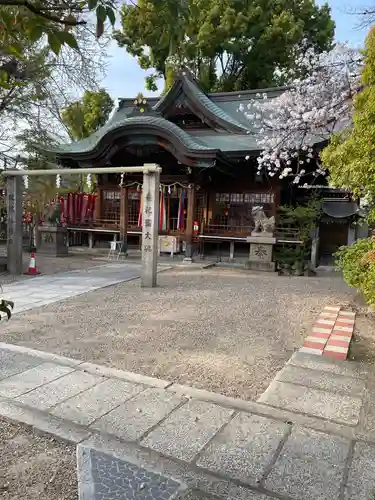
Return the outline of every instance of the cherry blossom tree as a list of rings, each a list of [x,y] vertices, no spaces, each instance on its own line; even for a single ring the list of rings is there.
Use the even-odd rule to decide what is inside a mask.
[[[289,178],[294,184],[298,184],[309,176],[316,179],[327,172],[320,163],[319,153],[332,134],[348,126],[351,121],[352,98],[359,88],[359,79],[362,60],[360,52],[342,44],[337,44],[332,51],[320,54],[307,51],[299,63],[300,73],[308,76],[293,79],[291,84],[275,97],[268,97],[267,93],[259,94],[246,107],[241,105],[239,111],[243,112],[253,125],[253,132],[260,151],[258,158],[258,174],[265,173],[270,177]]]

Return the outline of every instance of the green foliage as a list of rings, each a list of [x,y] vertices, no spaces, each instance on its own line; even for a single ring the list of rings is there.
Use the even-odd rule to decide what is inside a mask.
[[[372,28],[367,37],[364,55],[364,67],[362,75],[363,90],[357,95],[354,101],[353,126],[342,133],[332,137],[330,143],[323,151],[321,155],[323,164],[330,172],[331,181],[334,186],[348,188],[357,196],[367,195],[371,201],[375,199],[375,164],[374,160],[375,148],[375,28]],[[369,220],[375,222],[375,209],[370,207]]]
[[[368,305],[375,307],[375,238],[364,238],[356,241],[353,245],[349,246],[341,247],[339,251],[335,254],[337,266],[342,270],[344,279],[350,287],[354,287],[361,291]]]
[[[114,103],[108,93],[103,89],[96,91],[86,91],[81,101],[74,102],[68,107],[62,111],[61,116],[71,138],[75,140],[79,140],[87,137],[96,132],[99,128],[105,124],[113,107]]]
[[[312,230],[316,228],[320,217],[322,204],[321,200],[312,199],[305,205],[297,205],[296,207],[288,205],[280,206],[279,209],[280,225],[285,227],[287,225],[298,230],[298,239],[304,242],[309,241]]]
[[[276,245],[275,256],[280,271],[288,274],[292,273],[298,275],[303,274],[311,253],[311,233],[317,227],[321,212],[321,200],[312,200],[306,205],[299,205],[295,207],[287,205],[279,207],[279,227],[282,228],[285,239],[295,238],[302,243],[284,243]]]
[[[330,48],[333,40],[334,26],[328,5],[318,7],[313,0],[291,1],[287,0],[187,0],[183,2],[175,0],[136,0],[136,4],[123,2],[121,9],[122,30],[115,33],[115,38],[120,46],[124,47],[137,58],[142,69],[155,69],[156,73],[146,80],[149,89],[154,89],[156,77],[164,77],[167,87],[173,79],[173,72],[183,65],[192,71],[206,91],[229,91],[265,87],[284,83],[288,72],[296,70],[296,59],[309,47],[322,51]]]
[[[1,318],[1,314],[2,312],[6,314],[8,320],[8,322],[11,317],[12,313],[11,312],[14,308],[14,303],[15,302],[2,299],[1,301],[0,299],[0,320]]]
[[[98,38],[103,34],[105,21],[108,19],[113,26],[115,22],[115,0],[90,0],[86,1],[66,0],[52,0],[40,2],[39,0],[15,0],[11,2],[7,0],[0,0],[0,44],[2,51],[14,55],[18,60],[23,60],[22,39],[27,39],[34,43],[40,41],[43,37],[47,37],[49,46],[54,53],[58,55],[63,44],[77,49],[77,42],[73,30],[74,26],[85,25],[90,11],[95,11],[97,22],[96,33]]]
[[[47,218],[47,221],[52,225],[60,226],[61,224],[60,220],[61,216],[61,212],[60,205],[59,203],[54,203],[50,212],[50,213]]]

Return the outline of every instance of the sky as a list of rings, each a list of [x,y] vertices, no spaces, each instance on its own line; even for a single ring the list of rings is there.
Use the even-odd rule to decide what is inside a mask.
[[[118,47],[115,41],[111,41],[109,49],[110,58],[107,75],[102,84],[107,90],[113,98],[128,97],[134,97],[140,92],[149,96],[159,94],[146,91],[144,79],[147,74],[147,72],[139,68],[136,59],[126,53],[125,49]],[[351,13],[362,6],[369,5],[359,0],[327,0],[332,12],[332,16],[336,23],[336,40],[342,42],[347,42],[354,47],[359,47],[363,46],[366,30],[358,28],[359,22],[359,18]],[[327,2],[324,0],[315,0],[319,6]]]

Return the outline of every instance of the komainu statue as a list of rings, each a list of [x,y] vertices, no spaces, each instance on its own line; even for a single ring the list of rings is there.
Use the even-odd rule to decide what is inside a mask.
[[[265,215],[264,211],[262,206],[254,206],[252,209],[252,215],[254,219],[255,225],[254,229],[251,234],[253,236],[269,236],[269,237],[273,236],[274,231],[275,227],[275,217],[273,216],[269,218]]]

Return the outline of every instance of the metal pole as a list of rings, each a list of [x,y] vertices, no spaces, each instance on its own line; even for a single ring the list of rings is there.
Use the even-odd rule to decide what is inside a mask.
[[[62,168],[56,168],[44,170],[4,170],[1,172],[3,176],[7,177],[12,176],[22,176],[57,175],[65,176],[66,175],[87,174],[91,173],[94,174],[117,173],[138,173],[157,172],[160,167],[152,165],[148,166],[119,167],[75,168],[70,169]]]

